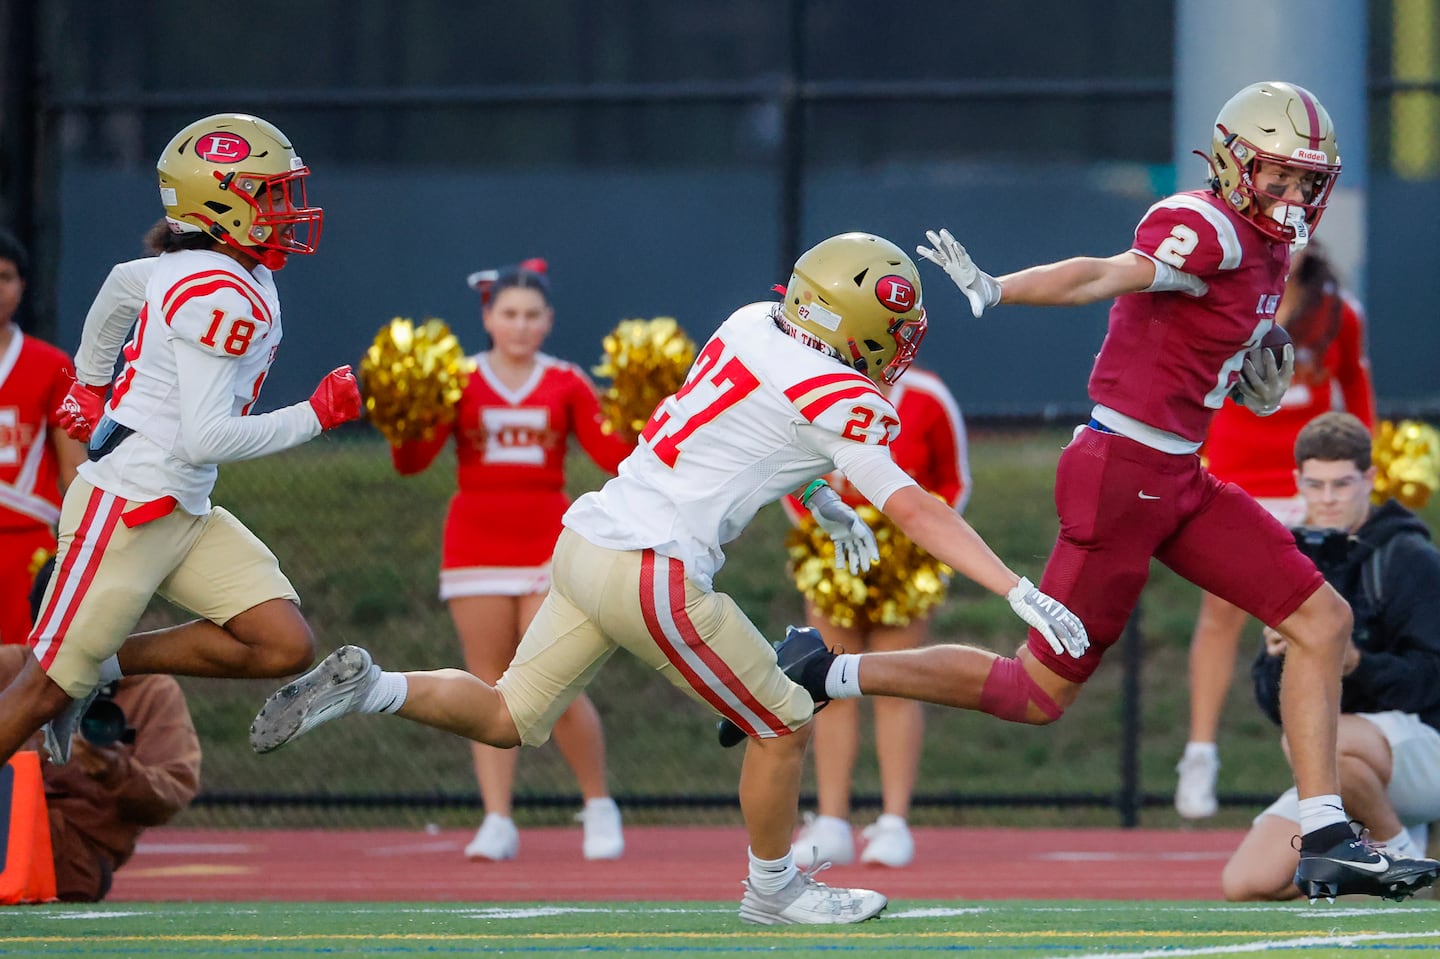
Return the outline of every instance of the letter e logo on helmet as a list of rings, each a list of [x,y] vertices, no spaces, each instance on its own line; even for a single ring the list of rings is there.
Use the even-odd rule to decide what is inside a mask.
[[[911,283],[902,276],[891,274],[882,277],[875,285],[876,295],[881,304],[891,311],[897,313],[907,313],[916,306],[916,293]]]
[[[202,135],[196,142],[194,151],[197,156],[211,163],[228,164],[243,160],[251,154],[250,144],[241,136],[227,132],[213,132]]]

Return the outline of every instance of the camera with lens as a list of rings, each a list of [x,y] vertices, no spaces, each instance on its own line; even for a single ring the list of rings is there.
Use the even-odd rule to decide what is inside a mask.
[[[116,743],[134,744],[137,730],[128,724],[123,710],[113,699],[115,684],[101,686],[96,697],[80,720],[79,731],[85,741],[97,747],[106,747]]]
[[[1342,529],[1301,526],[1292,530],[1297,547],[1306,555],[1327,578],[1345,566],[1352,550],[1358,540],[1347,531]]]

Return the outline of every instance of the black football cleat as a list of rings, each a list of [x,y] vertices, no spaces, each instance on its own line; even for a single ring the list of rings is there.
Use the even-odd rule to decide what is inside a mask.
[[[721,719],[717,725],[717,738],[722,748],[730,748],[738,744],[747,738],[745,733],[735,724],[727,719]]]
[[[827,648],[820,632],[812,627],[788,626],[784,640],[775,647],[778,664],[787,677],[803,687],[811,696],[817,711],[830,701],[825,691],[825,679],[835,654]],[[733,747],[746,739],[746,735],[735,723],[723,718],[717,726],[718,741],[723,748]]]
[[[1393,857],[1366,839],[1358,837],[1337,845],[1322,853],[1302,853],[1294,880],[1301,893],[1312,901],[1350,894],[1371,895],[1397,901],[1407,899],[1419,890],[1431,886],[1440,872],[1440,862],[1426,858],[1413,859]]]

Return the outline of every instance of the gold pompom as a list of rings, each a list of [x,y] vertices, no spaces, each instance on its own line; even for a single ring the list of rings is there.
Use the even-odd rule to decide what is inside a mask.
[[[396,317],[378,331],[360,364],[359,379],[365,398],[366,415],[391,444],[398,445],[401,441],[433,438],[436,428],[454,420],[455,407],[475,366],[445,322],[431,317],[416,327],[409,318]]]
[[[1424,508],[1430,496],[1440,485],[1440,435],[1434,427],[1420,421],[1406,420],[1397,424],[1387,420],[1380,424],[1375,437],[1372,456],[1377,472],[1372,501],[1378,505],[1393,497],[1409,509]]]
[[[881,560],[857,578],[844,569],[835,569],[835,549],[829,537],[808,514],[787,536],[786,546],[789,557],[789,569],[797,587],[822,615],[838,626],[903,626],[926,614],[945,599],[946,587],[953,570],[918,547],[874,506],[864,504],[856,510],[875,535]]]
[[[601,393],[601,408],[605,418],[604,429],[633,441],[640,433],[657,405],[680,388],[696,354],[696,345],[672,317],[659,317],[651,320],[623,320],[602,340],[603,356],[600,364],[591,369],[596,376],[610,379],[610,385]]]
[[[56,554],[47,548],[42,547],[36,549],[33,553],[28,564],[29,575],[32,580],[38,575],[40,571],[45,565]]]

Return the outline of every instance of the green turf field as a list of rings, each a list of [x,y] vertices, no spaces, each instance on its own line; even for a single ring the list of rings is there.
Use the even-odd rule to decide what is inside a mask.
[[[854,927],[754,927],[739,923],[732,903],[446,904],[127,904],[22,908],[0,911],[0,956],[181,956],[185,957],[286,956],[600,955],[689,956],[762,955],[775,959],[822,954],[905,957],[952,953],[975,959],[1228,956],[1278,952],[1307,959],[1436,955],[1440,948],[1440,908],[1432,899],[1399,904],[1356,899],[1333,904],[1239,904],[1101,901],[895,902],[884,918]]]

